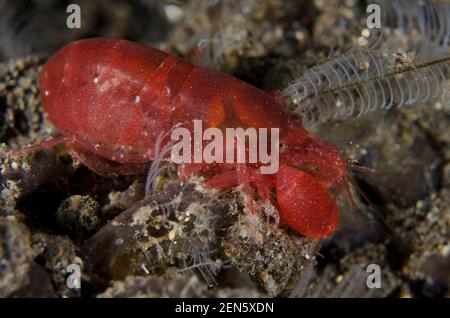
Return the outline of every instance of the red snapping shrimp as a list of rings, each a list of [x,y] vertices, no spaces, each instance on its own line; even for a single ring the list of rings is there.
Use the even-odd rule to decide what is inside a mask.
[[[53,123],[63,135],[47,143],[46,147],[63,142],[75,158],[99,174],[130,174],[140,172],[155,156],[154,147],[161,132],[168,132],[177,124],[189,125],[194,119],[203,121],[203,127],[213,127],[221,129],[242,127],[267,128],[279,128],[281,148],[279,171],[272,175],[261,175],[254,166],[206,165],[184,165],[180,172],[185,178],[197,172],[208,176],[206,185],[211,187],[226,188],[244,183],[255,190],[263,199],[272,200],[275,192],[275,203],[278,207],[281,221],[307,237],[317,239],[331,235],[336,228],[339,218],[339,211],[336,205],[336,196],[343,191],[351,198],[348,190],[347,163],[332,145],[313,139],[301,125],[288,115],[272,96],[227,74],[192,65],[153,48],[123,40],[99,38],[72,42],[60,50],[48,60],[41,73],[41,95],[44,108]]]

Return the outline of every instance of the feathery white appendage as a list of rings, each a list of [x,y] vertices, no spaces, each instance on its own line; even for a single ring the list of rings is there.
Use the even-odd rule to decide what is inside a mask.
[[[364,30],[364,35],[369,32],[366,45],[348,52],[309,69],[282,92],[287,103],[293,107],[293,112],[302,116],[305,125],[322,120],[350,116],[358,116],[377,109],[387,109],[429,102],[439,98],[448,84],[449,73],[450,21],[450,2],[439,0],[375,0],[382,8],[382,28],[378,30]]]
[[[283,91],[283,96],[293,100],[298,103],[311,96],[318,96],[323,90],[336,88],[350,82],[366,80],[375,76],[384,77],[384,74],[390,70],[395,63],[396,55],[392,54],[387,54],[381,51],[373,52],[363,49],[361,50],[349,52],[322,64],[317,65],[306,71],[299,79],[294,82]]]
[[[187,240],[186,240],[183,247],[184,253],[184,259],[183,257],[184,267],[178,271],[181,272],[189,271],[193,272],[197,271],[201,276],[206,283],[211,287],[217,284],[215,278],[218,272],[223,266],[224,264],[221,262],[214,261],[210,256],[217,252],[213,250],[211,251],[207,250],[204,246],[204,244],[194,244]]]
[[[299,79],[283,91],[283,95],[290,105],[294,106],[293,112],[301,115],[305,125],[319,121],[353,116],[359,116],[380,109],[390,109],[396,107],[409,106],[432,101],[439,99],[448,84],[450,55],[424,63],[418,62],[411,56],[380,51],[371,52],[363,49],[354,52],[350,52],[325,63],[314,67],[308,71]]]
[[[450,3],[445,0],[375,0],[371,2],[377,4],[381,7],[382,17],[382,31],[387,29],[394,31],[386,41],[379,41],[379,36],[378,32],[374,31],[368,41],[370,43],[378,42],[373,48],[387,48],[394,43],[397,45],[406,38],[408,42],[404,50],[410,52],[415,52],[418,57],[423,60],[438,57],[435,50],[430,50],[431,47],[436,48],[441,52],[448,52],[450,44]]]
[[[148,173],[146,181],[145,190],[145,196],[146,198],[155,193],[158,185],[158,178],[161,172],[166,168],[167,164],[163,161],[167,156],[171,150],[174,144],[173,140],[169,142],[162,148],[161,147],[163,140],[168,134],[160,133],[157,138],[155,144],[154,153],[154,159],[151,164]]]

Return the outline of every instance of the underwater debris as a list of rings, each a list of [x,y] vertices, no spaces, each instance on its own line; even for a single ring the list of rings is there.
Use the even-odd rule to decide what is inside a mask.
[[[123,281],[116,281],[106,290],[97,296],[100,298],[109,298],[113,297],[121,298],[125,297],[150,298],[172,297],[177,298],[201,298],[206,297],[229,298],[239,298],[243,297],[247,298],[260,297],[264,296],[257,291],[244,288],[225,288],[209,289],[196,275],[177,275],[166,279],[156,276],[149,276],[145,277],[137,276],[129,276]]]
[[[145,187],[143,183],[138,180],[134,180],[130,186],[126,189],[122,191],[113,191],[108,194],[108,201],[101,209],[103,214],[107,216],[115,216],[121,212],[128,209],[134,204],[138,202],[144,198],[145,194]]]
[[[64,167],[53,151],[37,152],[32,157],[12,158],[6,158],[0,161],[0,215],[7,215],[13,213],[16,209],[17,204],[26,197],[45,183],[50,182],[54,182],[57,178],[63,174]],[[0,159],[8,153],[0,148]]]
[[[241,271],[248,273],[255,278],[270,296],[278,296],[290,289],[294,278],[303,265],[314,258],[318,242],[292,234],[289,235],[276,224],[267,221],[255,214],[241,214],[236,223],[228,229],[227,236],[224,245],[226,256],[231,260],[231,265]]]
[[[369,290],[366,286],[366,273],[359,267],[355,265],[344,275],[333,275],[331,267],[327,267],[323,271],[322,275],[318,275],[312,266],[310,266],[304,269],[302,278],[298,283],[295,293],[291,294],[291,298],[320,298],[324,297],[335,298],[369,298],[378,290],[374,289]]]
[[[93,230],[97,229],[100,224],[100,207],[97,201],[89,196],[73,195],[62,202],[56,213],[56,218],[59,225],[64,228],[65,227],[72,233],[77,233],[79,238],[84,233],[92,232]]]
[[[295,292],[289,296],[293,298],[369,298],[382,297],[384,293],[383,289],[371,288],[373,289],[368,288],[366,283],[368,274],[365,270],[357,265],[353,265],[345,274],[337,274],[335,269],[330,266],[326,267],[319,275],[311,265],[303,270],[303,275],[297,284]]]
[[[33,258],[33,252],[31,246],[31,241],[30,234],[26,226],[22,224],[13,218],[0,217],[0,297],[7,297],[24,286],[29,282],[29,276],[28,276]]]
[[[315,298],[319,297],[334,298],[375,298],[392,296],[399,289],[402,282],[395,274],[395,270],[392,269],[386,260],[387,249],[385,243],[373,245],[369,244],[358,247],[346,253],[346,255],[339,259],[338,264],[328,264],[323,267],[316,268],[314,261],[306,264],[304,269],[301,271],[290,296],[294,298]],[[370,275],[372,272],[368,270],[370,265],[377,265],[380,269],[379,286],[372,286],[369,288],[368,281],[372,282]]]
[[[105,276],[115,279],[123,279],[128,275],[143,275],[166,272],[167,268],[176,266],[199,273],[211,284],[214,275],[216,266],[220,267],[222,254],[220,250],[222,237],[219,232],[236,217],[237,209],[232,198],[219,198],[216,192],[201,188],[199,185],[178,183],[169,185],[163,190],[138,202],[105,225],[91,238],[85,243],[85,250],[95,268]],[[211,260],[210,252],[214,254],[215,259]]]
[[[129,297],[138,298],[153,298],[168,297],[193,298],[204,297],[208,290],[208,287],[204,284],[194,275],[185,275],[167,279],[156,276],[148,276],[144,277],[140,276],[127,276],[124,281],[117,281],[112,284],[112,286],[96,297],[101,298],[125,298]]]
[[[242,209],[240,200],[234,196],[219,197],[217,192],[205,189],[193,184],[172,184],[154,195],[145,199],[122,213],[102,228],[84,245],[93,267],[100,269],[104,276],[117,280],[123,279],[130,274],[142,276],[156,274],[162,275],[170,269],[176,267],[180,273],[191,271],[199,275],[207,285],[216,285],[215,276],[223,266],[236,268],[249,273],[272,295],[277,295],[289,288],[288,281],[296,272],[304,261],[314,257],[312,250],[318,244],[305,238],[287,233],[272,221],[266,220],[257,214],[238,214]],[[251,258],[255,262],[247,262]]]
[[[85,269],[84,262],[80,254],[78,247],[67,236],[53,235],[38,232],[32,235],[31,240],[35,261],[43,267],[50,276],[52,284],[58,297],[80,297],[82,289],[69,288],[67,284],[67,278],[68,274],[67,269],[69,265],[74,264],[80,266],[81,278],[81,282],[82,286],[90,280],[88,273]]]

